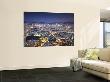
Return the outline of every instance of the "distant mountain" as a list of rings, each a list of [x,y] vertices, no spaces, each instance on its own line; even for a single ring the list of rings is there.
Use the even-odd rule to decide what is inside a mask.
[[[28,21],[24,21],[24,23],[32,23],[30,24],[34,23],[47,24],[57,24],[55,23],[62,24],[74,24],[74,22],[50,22],[52,23],[45,22],[41,22],[31,21],[33,22]]]
[[[47,24],[55,24],[57,23],[60,24],[75,24],[72,22],[54,22],[50,23]]]

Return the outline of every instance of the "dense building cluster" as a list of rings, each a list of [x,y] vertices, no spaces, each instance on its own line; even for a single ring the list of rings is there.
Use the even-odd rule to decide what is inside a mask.
[[[24,46],[27,47],[32,47],[47,46],[73,46],[74,44],[74,28],[73,30],[74,25],[73,24],[65,23],[25,23],[24,26]]]

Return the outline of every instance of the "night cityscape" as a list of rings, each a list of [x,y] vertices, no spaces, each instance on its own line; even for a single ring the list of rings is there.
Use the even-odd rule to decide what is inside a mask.
[[[74,46],[74,14],[72,13],[56,13],[40,12],[24,12],[24,47],[36,47],[53,46]]]

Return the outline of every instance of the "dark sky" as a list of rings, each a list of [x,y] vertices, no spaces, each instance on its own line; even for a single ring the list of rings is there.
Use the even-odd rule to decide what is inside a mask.
[[[47,23],[60,22],[73,22],[74,24],[74,14],[72,13],[56,13],[42,12],[24,12],[24,21],[29,22],[27,23],[36,22],[43,22]]]

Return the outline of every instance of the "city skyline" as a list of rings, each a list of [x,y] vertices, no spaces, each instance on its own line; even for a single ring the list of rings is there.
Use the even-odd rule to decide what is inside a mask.
[[[38,47],[55,46],[74,46],[74,14],[72,13],[58,13],[42,12],[24,12],[24,46],[27,47]]]

